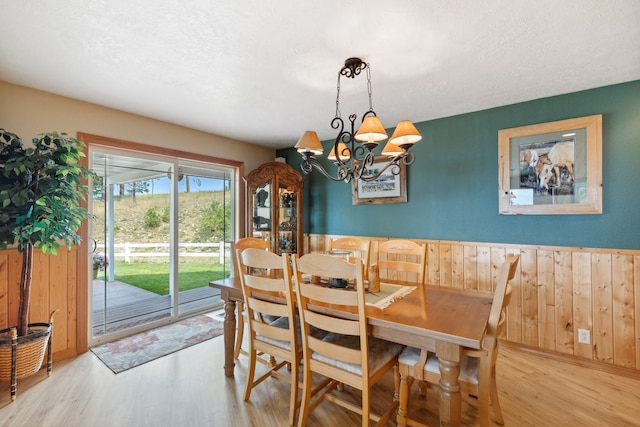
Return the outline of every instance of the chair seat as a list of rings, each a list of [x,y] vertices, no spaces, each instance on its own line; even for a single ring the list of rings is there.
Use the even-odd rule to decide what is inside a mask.
[[[369,367],[371,372],[374,372],[391,360],[398,356],[402,351],[404,346],[372,337],[368,339],[369,345]],[[358,375],[362,375],[361,365],[348,363],[327,357],[313,351],[311,358],[331,365],[351,373]],[[360,337],[356,336],[344,335],[329,333],[323,339],[323,341],[333,343],[347,348],[356,349],[360,349]]]
[[[468,383],[478,386],[479,358],[474,357],[462,356],[460,363],[460,370],[459,381]],[[412,347],[407,347],[401,354],[399,357],[399,363],[411,367],[415,366],[419,359],[422,350]],[[439,360],[437,356],[430,352],[424,367],[424,374],[431,373],[436,375],[440,375],[439,364]]]

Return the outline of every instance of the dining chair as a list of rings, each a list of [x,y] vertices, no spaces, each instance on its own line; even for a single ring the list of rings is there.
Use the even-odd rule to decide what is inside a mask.
[[[379,270],[380,277],[393,280],[419,283],[423,283],[424,279],[426,262],[426,244],[418,244],[410,240],[400,239],[393,239],[386,241],[377,243],[374,252],[375,263]]]
[[[362,426],[369,426],[372,419],[383,426],[397,408],[398,402],[389,394],[391,402],[387,410],[381,415],[370,413],[371,398],[370,389],[389,369],[394,368],[403,346],[369,336],[365,311],[364,275],[362,259],[352,263],[329,255],[311,253],[298,258],[294,256],[293,266],[299,317],[302,331],[303,367],[303,388],[298,427],[305,426],[311,411],[324,399],[362,415]],[[303,275],[337,278],[354,282],[353,288],[339,289],[303,282]],[[346,385],[361,391],[361,402],[359,406],[342,399],[333,391]],[[314,372],[330,380],[328,385],[316,393],[313,402],[311,386]],[[328,333],[322,340],[309,334],[313,327]],[[340,307],[338,314],[333,310],[327,312],[326,307]],[[343,309],[346,316],[340,315]]]
[[[241,252],[248,248],[252,248],[266,250],[270,249],[268,241],[253,237],[240,238],[234,243],[232,253],[234,255],[235,267],[238,273],[242,271],[237,261],[237,256],[235,256],[237,249]],[[237,359],[241,353],[247,355],[246,351],[242,349],[242,344],[244,337],[244,331],[245,327],[244,320],[244,303],[239,301],[236,303],[237,311],[237,326],[234,353],[234,358]]]
[[[329,242],[329,251],[338,250],[347,250],[352,252],[349,258],[350,262],[353,262],[358,259],[361,259],[363,263],[365,281],[367,280],[370,263],[371,249],[371,240],[365,240],[355,237],[342,237],[344,238],[330,239]]]
[[[504,332],[506,322],[506,310],[511,294],[511,288],[509,281],[515,277],[519,256],[508,254],[505,262],[500,265],[497,273],[496,286],[485,334],[480,350],[467,348],[463,349],[460,365],[459,383],[461,392],[478,397],[478,419],[480,426],[487,427],[491,425],[490,414],[490,406],[492,406],[496,421],[502,425],[504,422],[498,398],[495,366],[498,354],[498,340]],[[408,346],[399,357],[398,372],[400,378],[399,395],[399,405],[396,422],[400,426],[426,426],[407,416],[410,387],[414,379],[421,381],[432,387],[437,387],[440,380],[440,369],[438,357],[433,353]]]
[[[294,298],[292,289],[290,260],[288,254],[278,255],[269,251],[253,248],[242,250],[236,248],[236,255],[239,264],[240,280],[246,306],[246,317],[249,335],[249,361],[246,386],[244,396],[245,401],[249,400],[252,389],[269,377],[274,377],[289,382],[291,386],[289,405],[289,424],[294,426],[298,392],[298,378],[300,354]],[[268,366],[267,371],[258,378],[255,378],[257,360],[261,354],[268,354],[276,359],[276,363]],[[273,275],[253,274],[254,269],[267,269],[271,271],[281,271],[277,278]],[[284,367],[290,367],[290,375],[284,375],[279,371]],[[265,320],[273,318],[277,319],[274,321]]]

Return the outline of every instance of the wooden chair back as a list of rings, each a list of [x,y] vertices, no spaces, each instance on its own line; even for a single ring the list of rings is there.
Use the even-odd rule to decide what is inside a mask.
[[[294,274],[296,278],[297,298],[299,315],[302,327],[303,354],[307,351],[303,361],[310,364],[313,371],[334,378],[338,376],[344,383],[360,389],[363,387],[363,376],[336,370],[333,366],[310,358],[312,352],[346,363],[361,365],[363,373],[368,371],[368,360],[364,349],[368,349],[368,335],[366,331],[363,267],[362,261],[358,260],[353,264],[345,260],[322,254],[307,254],[294,261]],[[320,339],[314,338],[310,333],[310,328],[318,328],[330,333],[360,337],[360,349],[346,349],[334,344],[328,344]],[[306,283],[301,279],[304,273],[314,276],[340,278],[354,282],[355,290],[337,289]],[[347,311],[358,314],[355,318],[338,318],[311,308],[318,302],[329,305],[337,305],[345,307]]]
[[[242,238],[233,243],[232,254],[234,265],[235,274],[240,274],[242,270],[238,261],[237,251],[242,252],[247,249],[252,248],[256,249],[269,250],[269,242],[255,237],[245,237],[247,238]],[[244,310],[244,304],[241,302],[237,302],[237,317],[238,321],[236,337],[235,336],[234,358],[237,359],[241,353],[247,355],[246,351],[242,349],[242,342],[244,338],[244,329],[245,329],[243,312]]]
[[[509,305],[512,292],[511,280],[515,278],[517,272],[519,260],[520,256],[513,254],[507,254],[505,259],[510,265],[508,277],[508,282],[504,300],[503,303],[503,308],[497,330],[497,338],[503,338],[506,334],[506,324],[507,306]]]
[[[389,241],[380,242],[376,245],[375,256],[375,264],[378,265],[380,277],[395,280],[419,283],[423,283],[424,279],[426,262],[426,244],[418,244],[410,240],[400,239],[387,240]]]
[[[248,401],[252,389],[266,378],[271,376],[286,380],[291,383],[290,407],[290,425],[294,423],[297,402],[299,351],[295,305],[291,279],[292,273],[288,254],[279,255],[263,249],[249,248],[242,251],[236,248],[236,255],[241,273],[240,280],[244,297],[249,335],[249,366],[244,399]],[[282,360],[254,381],[256,357],[263,353]],[[280,374],[278,370],[288,364],[292,365],[290,378]],[[253,274],[265,270],[272,272],[279,271],[281,274]]]
[[[336,250],[347,250],[353,252],[349,258],[350,261],[353,262],[358,259],[362,260],[364,271],[365,281],[368,276],[368,270],[370,265],[371,249],[371,241],[362,239],[355,237],[342,237],[344,238],[332,239],[329,240],[329,251]]]
[[[235,267],[238,272],[241,272],[238,265],[236,253],[238,251],[242,252],[246,249],[252,248],[256,249],[269,250],[269,242],[258,238],[252,237],[246,237],[237,240],[233,244],[233,248],[232,252],[234,259]]]
[[[303,362],[304,372],[302,405],[298,425],[304,426],[309,413],[323,398],[363,415],[362,426],[368,426],[371,419],[378,421],[383,425],[391,416],[397,407],[397,402],[392,402],[386,412],[380,415],[370,413],[370,387],[383,376],[385,372],[394,367],[402,346],[385,352],[383,341],[369,338],[365,310],[364,271],[362,260],[356,259],[354,263],[324,254],[308,254],[298,258],[294,257],[293,266],[298,310],[302,331]],[[353,282],[353,289],[337,289],[304,282],[303,275],[337,278]],[[344,384],[362,391],[362,403],[359,407],[327,393]],[[311,391],[312,373],[317,373],[332,380],[329,384],[311,404]],[[377,351],[388,356],[373,369],[370,365],[369,345],[375,342],[383,345],[376,346]],[[345,317],[337,316],[321,308],[328,306],[345,311]],[[315,338],[311,333],[313,328],[327,332],[325,338]],[[384,342],[392,346],[397,345]]]
[[[515,275],[519,258],[519,256],[509,256],[504,263],[500,265],[497,275],[493,301],[487,325],[487,330],[483,342],[482,348],[491,355],[497,346],[497,341],[503,331],[506,321],[506,307],[509,301],[511,293],[511,287],[509,282]]]

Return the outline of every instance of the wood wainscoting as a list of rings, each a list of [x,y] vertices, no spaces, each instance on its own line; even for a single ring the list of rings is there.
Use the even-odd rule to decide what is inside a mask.
[[[78,354],[77,341],[79,331],[78,324],[78,248],[74,247],[69,250],[60,247],[56,256],[46,255],[39,250],[34,251],[29,322],[34,323],[48,321],[50,313],[56,309],[60,310],[54,318],[52,345],[54,360],[58,360]],[[15,250],[1,250],[0,255],[0,329],[16,325],[18,321],[18,311],[19,287],[22,263],[22,254]]]
[[[599,249],[424,240],[414,241],[427,244],[427,264],[424,281],[435,285],[473,289],[493,289],[497,268],[508,252],[521,256],[516,278],[512,281],[513,293],[508,310],[506,340],[512,344],[574,358],[579,362],[592,361],[600,365],[632,370],[640,374],[640,250]],[[35,250],[31,312],[31,322],[46,321],[52,309],[61,308],[56,316],[53,339],[54,358],[58,360],[86,351],[86,289],[80,287],[79,248],[60,249],[57,256],[47,256]],[[2,250],[0,254],[0,329],[17,324],[18,294],[21,256],[16,250]],[[307,234],[304,239],[305,253],[327,250],[329,239],[344,236]],[[590,331],[590,344],[578,344],[578,328]],[[388,240],[384,237],[359,237],[375,241]]]
[[[470,289],[493,290],[498,266],[508,253],[520,254],[518,273],[512,282],[513,294],[508,308],[506,341],[546,352],[559,354],[620,368],[640,371],[640,250],[593,249],[582,248],[424,240],[410,239],[416,242],[427,244],[426,282],[434,285]],[[329,240],[344,236],[307,234],[305,238],[305,253],[327,250]],[[578,343],[578,329],[589,330],[590,344]],[[389,238],[356,236],[376,242]]]

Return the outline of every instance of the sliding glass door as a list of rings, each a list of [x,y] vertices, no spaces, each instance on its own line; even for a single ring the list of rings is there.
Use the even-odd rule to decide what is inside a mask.
[[[95,218],[93,228],[94,252],[91,258],[98,267],[95,277],[90,280],[90,319],[92,331],[90,345],[175,320],[190,313],[210,310],[220,305],[219,295],[208,285],[208,281],[228,276],[230,267],[230,243],[232,239],[233,174],[231,170],[217,165],[102,147],[92,146],[90,150],[90,166],[97,176],[93,183],[91,206]]]
[[[177,213],[178,235],[177,266],[179,297],[178,314],[184,315],[197,309],[212,299],[219,303],[219,294],[208,286],[208,281],[229,276],[231,266],[230,247],[232,240],[232,184],[230,171],[212,169],[196,163],[180,162],[178,173],[178,193]],[[201,280],[209,276],[209,280]]]

